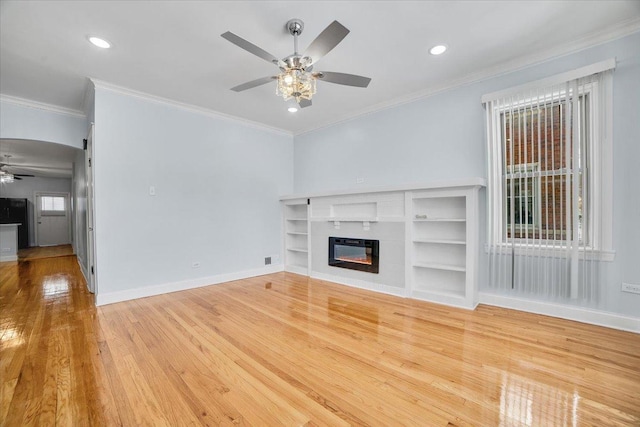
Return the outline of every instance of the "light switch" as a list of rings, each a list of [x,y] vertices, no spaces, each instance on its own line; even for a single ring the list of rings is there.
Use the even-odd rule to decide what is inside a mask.
[[[150,186],[149,189],[149,195],[151,196],[155,196],[156,194],[155,186]]]

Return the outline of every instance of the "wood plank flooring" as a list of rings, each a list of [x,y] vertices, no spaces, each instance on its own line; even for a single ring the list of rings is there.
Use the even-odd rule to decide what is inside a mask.
[[[473,312],[369,292],[286,273],[282,273],[95,308],[73,256],[0,264],[0,424],[4,426],[42,425],[46,426],[185,425],[320,426],[370,425],[375,426],[640,426],[640,335],[483,305]]]
[[[73,254],[73,247],[69,244],[64,245],[49,246],[39,247],[31,247],[18,250],[18,259],[21,261],[27,261],[42,258],[47,258],[61,256],[67,256]]]

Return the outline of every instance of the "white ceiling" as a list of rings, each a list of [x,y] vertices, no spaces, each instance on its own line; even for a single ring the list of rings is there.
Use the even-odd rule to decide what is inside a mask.
[[[3,166],[2,170],[15,174],[27,174],[41,177],[60,178],[71,178],[72,174],[73,163],[79,150],[65,145],[28,140],[4,139],[0,139],[0,163],[9,165],[11,166]],[[23,179],[30,179],[26,177]]]
[[[435,92],[441,89],[521,67],[640,30],[640,1],[342,1],[338,2],[318,1],[1,1],[0,8],[0,93],[81,111],[88,77],[157,96],[212,110],[296,134]],[[275,82],[237,94],[228,89],[252,79],[276,74],[276,67],[221,38],[220,34],[228,30],[250,41],[278,57],[285,57],[293,52],[293,40],[284,27],[290,18],[301,18],[306,24],[300,40],[301,51],[334,19],[351,30],[350,34],[313,68],[317,71],[335,71],[369,76],[373,79],[367,90],[320,82],[312,106],[293,114],[287,112],[285,101],[275,96]],[[87,35],[97,35],[110,41],[114,48],[102,51],[88,43]],[[427,48],[440,43],[448,44],[450,51],[439,57],[428,55]]]

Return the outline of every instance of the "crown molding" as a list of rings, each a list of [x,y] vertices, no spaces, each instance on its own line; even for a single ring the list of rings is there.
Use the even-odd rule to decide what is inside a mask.
[[[329,120],[316,126],[293,132],[294,137],[336,125],[348,122],[364,116],[400,106],[433,96],[446,91],[511,73],[565,56],[628,36],[640,31],[640,18],[633,18],[617,25],[616,26],[564,44],[558,45],[541,52],[511,60],[466,76],[448,83],[436,86],[391,100],[382,102],[354,112],[338,120]]]
[[[231,122],[264,131],[266,131],[280,135],[293,136],[292,132],[253,121],[226,114],[213,110],[169,99],[127,88],[93,78],[88,78],[96,89],[101,89],[144,100],[174,107],[194,113],[200,114],[206,116]]]
[[[81,111],[55,105],[40,102],[23,98],[2,94],[0,94],[0,102],[4,102],[15,105],[31,108],[38,109],[79,118],[86,118],[86,115]]]

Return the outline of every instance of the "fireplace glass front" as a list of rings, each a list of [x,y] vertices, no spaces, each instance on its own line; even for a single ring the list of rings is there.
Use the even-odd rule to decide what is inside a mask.
[[[328,264],[332,266],[368,272],[377,274],[379,271],[379,241],[375,240],[335,237],[329,237],[329,260]]]

